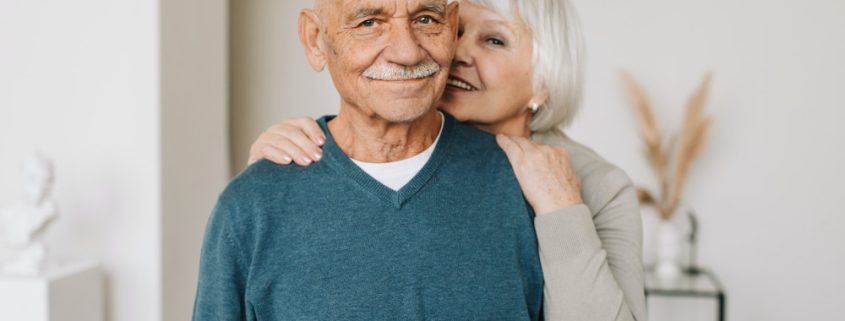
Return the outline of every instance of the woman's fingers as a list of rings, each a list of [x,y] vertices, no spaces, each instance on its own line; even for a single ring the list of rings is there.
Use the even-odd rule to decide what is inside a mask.
[[[262,153],[265,158],[275,163],[283,165],[287,165],[292,162],[292,158],[283,151],[278,149],[271,145],[267,145],[262,149]]]
[[[292,159],[285,151],[274,146],[271,138],[272,134],[266,132],[260,136],[258,140],[251,145],[249,154],[248,165],[250,165],[262,159],[267,159],[278,164],[286,165],[291,163]]]
[[[293,162],[304,167],[321,159],[323,154],[320,146],[325,143],[325,136],[316,121],[310,118],[297,118],[285,120],[273,125],[263,133],[251,146],[248,164],[252,164],[260,159],[265,158],[278,164],[289,164]]]
[[[535,211],[539,215],[552,212],[557,209],[568,207],[582,202],[580,196],[580,181],[571,166],[567,152],[561,148],[537,144],[523,137],[511,137],[497,134],[497,142],[507,155],[524,195]]]
[[[286,137],[281,136],[277,136],[269,142],[274,148],[279,150],[287,156],[291,158],[293,162],[301,166],[308,166],[314,162],[313,156],[308,156],[307,152],[301,148],[300,148],[298,144],[294,142],[290,139]]]
[[[286,138],[296,145],[302,153],[304,155],[293,155],[295,160],[299,160],[300,157],[304,161],[306,157],[310,161],[316,162],[322,158],[322,150],[307,134],[298,127],[291,127],[282,134],[275,134],[281,137]]]
[[[313,142],[318,146],[322,146],[325,142],[325,136],[322,130],[315,120],[305,117],[307,118],[299,118],[291,120],[291,124],[298,127]]]

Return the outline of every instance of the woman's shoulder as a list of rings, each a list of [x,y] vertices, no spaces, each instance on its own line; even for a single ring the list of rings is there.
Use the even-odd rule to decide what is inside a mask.
[[[622,189],[629,188],[632,184],[631,180],[627,174],[619,167],[605,159],[591,148],[576,141],[561,133],[550,138],[548,137],[539,141],[542,143],[559,147],[566,149],[569,155],[571,165],[580,179],[582,184],[582,195],[586,203],[592,208],[600,204],[604,204],[619,193]]]

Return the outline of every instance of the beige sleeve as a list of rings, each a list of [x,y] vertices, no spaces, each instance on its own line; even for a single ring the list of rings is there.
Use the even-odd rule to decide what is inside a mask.
[[[583,204],[535,217],[535,227],[538,239],[540,256],[545,281],[544,294],[544,312],[546,321],[596,321],[627,320],[646,321],[642,260],[642,223],[635,190],[630,180],[624,172],[618,169],[606,173],[598,189],[589,192],[594,194],[585,197],[590,207]]]

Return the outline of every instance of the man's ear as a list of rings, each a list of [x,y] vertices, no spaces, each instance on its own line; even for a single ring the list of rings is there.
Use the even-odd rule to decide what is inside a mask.
[[[298,21],[298,30],[300,40],[304,48],[307,59],[314,70],[321,72],[327,63],[326,54],[323,44],[323,32],[321,29],[322,26],[319,15],[313,10],[309,9],[303,9],[300,13]]]
[[[457,42],[457,35],[459,28],[459,2],[453,2],[448,4],[447,11],[447,20],[451,29],[450,31]]]

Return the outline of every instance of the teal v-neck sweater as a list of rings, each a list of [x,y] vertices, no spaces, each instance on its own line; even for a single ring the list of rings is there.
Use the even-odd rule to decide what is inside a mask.
[[[539,320],[543,282],[533,224],[533,214],[524,199],[509,163],[492,136],[460,123],[447,114],[440,140],[427,164],[410,182],[398,191],[391,190],[363,172],[337,146],[326,126],[331,116],[318,120],[327,136],[323,160],[308,167],[282,166],[263,160],[251,166],[232,181],[222,194],[209,220],[203,245],[199,280],[193,320],[518,320]]]

